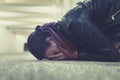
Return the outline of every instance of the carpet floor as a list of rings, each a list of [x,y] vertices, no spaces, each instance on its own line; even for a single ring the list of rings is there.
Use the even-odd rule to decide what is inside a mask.
[[[19,54],[0,54],[0,80],[120,80],[120,62],[94,62],[76,61],[46,61],[48,60],[40,61],[36,60],[33,56],[27,53],[23,54],[23,53]]]

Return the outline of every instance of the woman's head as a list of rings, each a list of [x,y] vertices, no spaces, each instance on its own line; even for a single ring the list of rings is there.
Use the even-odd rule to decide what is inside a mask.
[[[44,30],[47,26],[50,26],[54,23],[49,23],[47,24],[47,23],[42,26],[37,26],[34,32],[32,32],[28,38],[27,43],[29,51],[39,60],[42,60],[43,58],[47,58],[48,55],[53,54],[59,53],[60,51],[57,46],[52,36],[50,36],[50,33]]]
[[[44,58],[46,58],[50,55],[57,54],[63,52],[64,54],[65,55],[69,57],[71,57],[71,54],[68,54],[71,52],[72,53],[74,49],[70,42],[66,39],[63,37],[62,33],[59,32],[59,28],[60,28],[58,24],[53,22],[54,23],[47,23],[42,26],[43,27],[37,26],[34,32],[30,34],[29,38],[28,36],[28,40],[27,42],[29,51],[38,59],[40,60]],[[67,51],[65,50],[66,48],[67,50]]]

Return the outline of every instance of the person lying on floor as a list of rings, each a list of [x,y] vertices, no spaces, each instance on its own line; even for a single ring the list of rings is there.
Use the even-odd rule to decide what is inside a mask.
[[[114,44],[117,44],[117,42],[120,42],[120,0],[85,0],[87,1],[77,3],[77,6],[67,12],[60,21],[47,23],[41,26],[38,25],[35,30],[36,31],[32,32],[28,38],[27,43],[29,50],[38,60],[46,59],[51,60],[71,60],[90,61],[120,61],[120,55],[118,51],[118,49],[116,49]]]

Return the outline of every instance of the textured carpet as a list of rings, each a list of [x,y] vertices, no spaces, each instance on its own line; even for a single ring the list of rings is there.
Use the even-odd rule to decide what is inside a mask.
[[[120,80],[120,64],[119,62],[107,63],[109,62],[93,62],[75,61],[46,61],[48,60],[42,61],[38,61],[33,57],[31,55],[24,53],[26,54],[1,54],[0,57],[0,80]]]

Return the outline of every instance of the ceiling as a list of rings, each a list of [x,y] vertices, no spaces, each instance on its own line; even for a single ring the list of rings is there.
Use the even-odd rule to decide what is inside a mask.
[[[61,17],[63,14],[62,9],[64,9],[64,3],[66,0],[0,0],[0,25],[3,26],[7,27],[7,29],[11,30],[13,33],[18,34],[27,35],[33,30],[36,25],[41,25],[46,22],[55,21],[56,21],[61,18]],[[76,0],[70,0],[72,1]],[[78,1],[79,0],[77,0],[75,1]],[[69,0],[66,1],[69,1],[70,2]],[[70,4],[72,3],[68,3]]]

